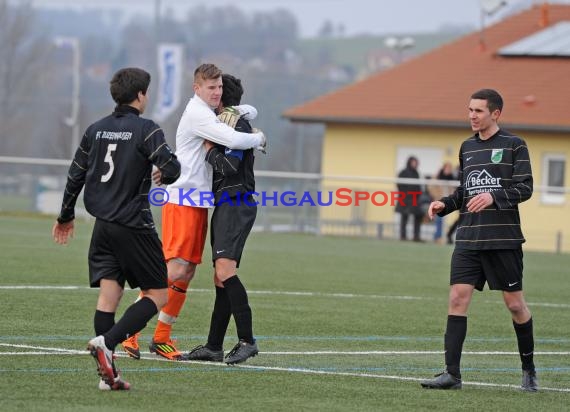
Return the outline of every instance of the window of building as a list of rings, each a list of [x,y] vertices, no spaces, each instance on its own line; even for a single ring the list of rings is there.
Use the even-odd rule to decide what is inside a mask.
[[[542,186],[548,187],[541,194],[541,199],[543,203],[552,204],[563,204],[565,201],[565,193],[561,190],[556,190],[557,187],[563,189],[565,186],[565,180],[566,158],[564,155],[556,154],[547,154],[543,156],[542,169]]]

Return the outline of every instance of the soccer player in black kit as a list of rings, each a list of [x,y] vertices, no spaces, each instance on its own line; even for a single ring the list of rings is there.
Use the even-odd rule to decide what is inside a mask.
[[[206,345],[200,345],[182,356],[182,360],[200,360],[221,362],[224,356],[223,343],[231,315],[233,315],[237,330],[238,342],[226,357],[225,362],[229,364],[241,363],[258,354],[258,348],[252,331],[252,314],[246,290],[237,275],[237,271],[245,243],[256,219],[257,207],[251,193],[255,191],[254,164],[254,149],[242,150],[232,150],[205,140],[205,144],[208,149],[206,161],[212,165],[214,171],[213,180],[213,188],[215,207],[211,221],[211,235],[212,257],[215,269],[214,280],[216,291],[214,307],[211,318],[210,329]],[[252,133],[252,126],[232,106],[239,105],[243,91],[240,80],[228,74],[222,74],[223,91],[219,118],[242,133]]]
[[[483,89],[472,94],[469,106],[469,117],[474,135],[462,143],[459,154],[460,170],[459,177],[460,185],[453,194],[431,203],[428,212],[430,219],[436,214],[443,216],[459,208],[460,214],[456,237],[456,245],[451,259],[450,288],[447,324],[444,340],[446,369],[434,379],[424,381],[420,384],[425,388],[438,389],[460,389],[462,385],[460,369],[460,360],[467,329],[467,313],[474,289],[481,291],[487,282],[490,289],[502,291],[504,301],[511,314],[522,365],[522,391],[537,392],[538,386],[533,358],[534,345],[532,316],[525,301],[522,289],[523,275],[523,259],[522,244],[525,240],[521,230],[518,204],[529,199],[533,191],[533,180],[528,149],[523,139],[500,128],[497,123],[503,108],[503,99],[495,90]]]
[[[162,247],[155,228],[148,198],[151,185],[152,165],[156,166],[160,172],[161,183],[173,183],[180,174],[180,164],[166,143],[162,129],[155,122],[140,117],[147,105],[150,76],[146,71],[136,68],[124,68],[115,73],[110,83],[110,93],[117,106],[112,114],[96,122],[87,128],[69,170],[61,211],[52,230],[54,240],[60,244],[65,244],[74,231],[75,205],[79,194],[85,185],[84,203],[88,212],[96,218],[91,239],[88,257],[90,286],[100,288],[94,320],[95,337],[88,342],[88,349],[95,359],[101,380],[98,387],[103,390],[126,390],[131,386],[120,377],[113,359],[114,347],[129,336],[141,330],[167,301],[167,273]],[[115,324],[115,314],[126,282],[133,288],[140,287],[143,297],[127,309],[121,319]]]

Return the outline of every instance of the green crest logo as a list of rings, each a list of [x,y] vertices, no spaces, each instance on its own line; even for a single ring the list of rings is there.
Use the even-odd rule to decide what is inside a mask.
[[[503,154],[503,149],[492,149],[491,160],[494,163],[498,163],[502,160]]]

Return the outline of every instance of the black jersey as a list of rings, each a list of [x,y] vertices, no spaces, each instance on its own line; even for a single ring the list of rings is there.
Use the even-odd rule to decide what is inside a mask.
[[[219,202],[221,198],[227,199],[253,192],[255,190],[254,163],[254,156],[253,149],[243,150],[233,150],[220,145],[216,145],[209,150],[206,157],[206,161],[212,165],[214,173],[213,176],[213,190],[215,202]],[[252,133],[252,128],[249,122],[241,116],[235,125],[235,130],[244,133]]]
[[[533,180],[528,149],[524,140],[504,130],[500,130],[487,140],[481,140],[476,134],[462,143],[459,154],[460,168],[459,178],[460,185],[453,194],[440,200],[445,204],[445,209],[438,215],[443,216],[460,208],[460,214],[456,237],[456,247],[462,249],[482,250],[487,249],[517,249],[525,240],[521,230],[518,204],[530,198],[533,191]],[[492,205],[477,213],[468,212],[466,205],[471,198],[482,192],[489,192],[495,201]]]
[[[149,202],[148,195],[151,185],[151,172],[153,164],[161,170],[163,183],[173,183],[180,174],[180,163],[165,141],[161,128],[151,120],[139,117],[139,111],[130,106],[122,105],[117,107],[113,113],[88,127],[84,135],[70,167],[61,210],[58,220],[61,224],[75,218],[74,210],[78,195],[85,184],[84,201],[87,211],[96,218],[138,229],[155,229]]]

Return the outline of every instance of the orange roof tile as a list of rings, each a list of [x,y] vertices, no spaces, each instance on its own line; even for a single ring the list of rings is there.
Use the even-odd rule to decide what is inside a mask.
[[[480,45],[480,32],[473,33],[393,68],[285,111],[284,116],[294,121],[317,122],[335,122],[453,126],[464,126],[468,118],[467,106],[471,93],[482,88],[493,88],[498,90],[506,101],[500,123],[507,126],[530,129],[551,130],[570,130],[570,58],[558,57],[503,57],[498,55],[499,49],[543,29],[540,25],[541,7],[533,7],[485,29],[484,34],[486,49],[482,51]],[[549,25],[562,21],[570,21],[570,6],[560,5],[549,5]]]

